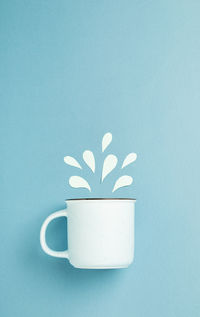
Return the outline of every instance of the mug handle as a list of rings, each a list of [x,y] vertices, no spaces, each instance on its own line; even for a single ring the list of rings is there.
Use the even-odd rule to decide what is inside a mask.
[[[54,219],[61,217],[68,217],[66,208],[62,210],[58,211],[53,213],[46,218],[46,219],[43,223],[40,232],[40,242],[41,246],[45,253],[46,253],[51,256],[55,257],[64,258],[69,258],[68,250],[62,251],[55,251],[49,248],[46,242],[46,230],[49,223]]]

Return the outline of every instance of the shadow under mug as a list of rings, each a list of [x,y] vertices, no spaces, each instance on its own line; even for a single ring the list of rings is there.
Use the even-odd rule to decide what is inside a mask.
[[[42,249],[50,256],[65,258],[76,268],[95,269],[127,268],[132,263],[134,255],[134,217],[135,199],[118,198],[114,199],[104,198],[88,198],[84,199],[72,199],[66,200],[67,208],[51,214],[44,222],[41,228],[40,235],[40,241]],[[62,251],[55,251],[49,248],[46,242],[45,235],[48,224],[54,219],[63,216],[68,218],[68,250]]]

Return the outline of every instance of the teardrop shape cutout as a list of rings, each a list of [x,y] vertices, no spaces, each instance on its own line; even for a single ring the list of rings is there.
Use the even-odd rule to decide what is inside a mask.
[[[112,134],[109,132],[107,133],[103,136],[102,143],[102,152],[106,151],[105,150],[111,142],[112,140]]]
[[[65,156],[64,158],[64,162],[69,165],[75,167],[82,169],[82,168],[76,159],[70,156]]]
[[[122,187],[128,186],[132,184],[133,180],[134,179],[130,176],[125,175],[120,177],[119,177],[115,183],[115,184],[112,191],[113,192]]]
[[[112,154],[108,155],[105,159],[103,164],[102,175],[102,182],[103,182],[106,176],[116,167],[117,163],[117,161],[118,161],[116,156]]]
[[[74,188],[85,188],[89,190],[91,193],[91,189],[90,186],[87,181],[83,178],[79,176],[71,176],[69,180],[69,185]]]
[[[135,161],[137,158],[137,154],[135,153],[131,153],[127,155],[124,160],[121,168],[123,168]]]
[[[94,155],[92,151],[87,150],[85,151],[84,151],[83,155],[83,159],[88,166],[92,171],[94,174],[95,170],[95,160]]]

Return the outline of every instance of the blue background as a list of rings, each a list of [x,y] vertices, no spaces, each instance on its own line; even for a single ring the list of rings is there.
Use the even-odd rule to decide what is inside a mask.
[[[177,317],[200,316],[200,230],[199,195],[200,149],[199,145],[200,129],[199,125],[200,69],[200,1],[53,1],[49,0],[9,1],[3,0],[0,6],[0,89],[1,117],[0,122],[1,148],[0,163],[1,185],[0,189],[1,197],[0,246],[1,250],[0,271],[0,312],[2,317],[41,316],[98,316]],[[99,196],[111,196],[111,189],[114,181],[121,173],[118,168],[100,187],[99,178],[103,156],[101,152],[101,140],[104,133],[109,131],[113,133],[113,142],[104,154],[115,153],[121,162],[124,156],[132,151],[138,153],[138,160],[125,171],[135,177],[133,186],[115,192],[115,197],[136,197],[136,238],[135,261],[128,269],[95,271],[74,269],[66,260],[48,257],[40,248],[39,239],[40,227],[47,215],[64,207],[64,198]],[[94,185],[92,195],[86,190],[69,189],[68,177],[78,171],[63,163],[64,155],[73,155],[82,163],[81,156],[84,149],[94,150],[98,168],[95,179],[85,165],[82,174]],[[65,249],[66,224],[64,219],[60,219],[49,225],[48,238],[49,246],[59,249]]]

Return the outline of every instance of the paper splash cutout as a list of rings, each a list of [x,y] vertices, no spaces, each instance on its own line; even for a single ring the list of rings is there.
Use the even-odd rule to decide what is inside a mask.
[[[132,184],[133,180],[134,179],[130,176],[125,175],[120,177],[119,177],[115,183],[114,187],[113,188],[112,192],[114,192],[118,189],[122,187],[128,186]]]
[[[84,151],[83,155],[83,159],[88,166],[92,171],[94,174],[95,172],[95,160],[93,152],[92,152],[88,150]]]
[[[105,150],[109,145],[112,141],[112,134],[108,132],[109,133],[107,133],[103,136],[102,143],[102,152],[106,151]]]
[[[117,161],[118,161],[116,156],[112,154],[108,155],[105,159],[103,164],[102,177],[102,182],[103,182],[106,176],[116,167],[117,163]]]
[[[102,173],[101,177],[101,181],[103,184],[104,179],[114,170],[117,165],[118,161],[117,157],[112,154],[108,154],[103,163]],[[71,176],[69,180],[69,185],[74,188],[87,188],[91,193],[91,188],[89,184],[83,177],[79,176]],[[95,175],[96,165],[95,158],[93,152],[89,150],[85,150],[83,153],[83,160],[92,171]],[[122,175],[124,176],[119,177],[115,183],[112,192],[114,192],[120,188],[131,185],[133,181],[133,177],[126,175]],[[127,155],[124,160],[122,164],[121,169],[125,168],[125,167],[134,162],[137,158],[137,154],[132,152]],[[102,142],[102,152],[105,151],[112,141],[112,134],[109,132],[103,135]],[[74,157],[68,156],[64,156],[64,162],[69,165],[77,168],[82,169],[82,168],[78,161]]]
[[[85,188],[89,190],[91,193],[91,189],[90,186],[87,181],[83,178],[79,176],[71,176],[69,180],[69,183],[71,187],[76,188]]]
[[[76,159],[70,156],[65,156],[64,158],[64,162],[69,165],[75,167],[82,169],[82,168]]]
[[[125,167],[133,162],[137,159],[137,154],[135,153],[132,153],[128,154],[124,160],[121,168],[123,169]]]

